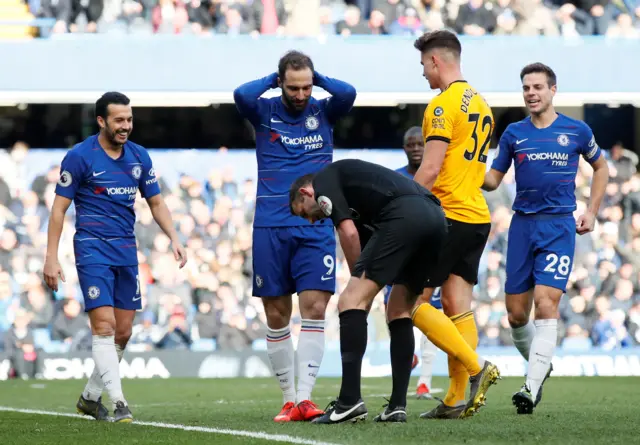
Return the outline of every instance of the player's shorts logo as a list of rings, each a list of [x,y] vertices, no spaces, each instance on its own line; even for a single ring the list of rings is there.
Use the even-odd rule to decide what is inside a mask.
[[[72,175],[66,170],[61,173],[58,183],[58,184],[63,187],[67,187],[71,185],[72,183]]]
[[[100,295],[100,289],[96,286],[92,286],[88,288],[88,297],[93,300],[98,298]]]
[[[319,126],[319,120],[314,116],[308,116],[305,121],[305,125],[308,130],[316,130]]]
[[[263,278],[260,275],[256,275],[255,281],[256,279],[256,284],[258,288],[262,288],[264,284]]]
[[[558,144],[564,147],[568,146],[569,144],[569,139],[567,135],[563,134],[562,134],[558,136],[557,140]]]
[[[141,175],[142,171],[142,169],[140,165],[135,165],[132,170],[132,175],[135,179],[139,179]]]
[[[441,116],[443,113],[443,108],[438,106],[438,107],[435,108],[434,113],[435,116]]]
[[[317,198],[317,202],[320,208],[326,216],[330,216],[332,212],[332,203],[330,199],[328,197],[324,196],[320,196]]]

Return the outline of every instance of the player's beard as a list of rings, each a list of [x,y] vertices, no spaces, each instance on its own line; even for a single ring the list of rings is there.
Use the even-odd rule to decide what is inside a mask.
[[[118,138],[118,132],[121,130],[113,130],[107,125],[105,128],[106,131],[106,135],[109,142],[111,144],[115,147],[120,147],[124,145],[128,139],[129,132],[128,131],[123,134],[125,137],[123,142],[123,140]]]
[[[286,106],[286,107],[292,111],[297,112],[302,112],[305,108],[307,104],[309,99],[308,98],[304,100],[304,101],[300,103],[296,103],[296,101],[285,93],[283,91],[283,99]]]

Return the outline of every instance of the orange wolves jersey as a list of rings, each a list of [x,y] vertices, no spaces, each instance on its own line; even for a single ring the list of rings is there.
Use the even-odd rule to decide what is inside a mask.
[[[495,124],[491,109],[481,95],[464,80],[454,82],[445,90],[433,99],[425,111],[422,127],[425,144],[432,140],[439,140],[449,143],[441,169],[432,189],[432,193],[440,199],[447,218],[462,222],[476,224],[490,223],[491,219],[487,204],[480,188],[483,183],[486,170],[487,154]]]

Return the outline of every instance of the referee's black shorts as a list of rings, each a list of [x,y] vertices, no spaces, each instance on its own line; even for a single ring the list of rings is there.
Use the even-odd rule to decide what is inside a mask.
[[[491,227],[490,223],[475,224],[462,222],[447,218],[448,233],[442,247],[437,265],[428,272],[428,288],[436,288],[442,286],[451,273],[457,275],[473,285],[477,284],[479,264],[490,233]]]
[[[434,267],[437,262],[442,242],[445,238],[447,225],[443,210],[435,199],[425,195],[406,195],[395,199],[385,206],[380,215],[374,232],[364,248],[354,268],[352,276],[361,277],[364,272],[365,277],[375,282],[381,287],[390,284],[404,284],[415,294],[420,295],[425,287],[428,271]]]

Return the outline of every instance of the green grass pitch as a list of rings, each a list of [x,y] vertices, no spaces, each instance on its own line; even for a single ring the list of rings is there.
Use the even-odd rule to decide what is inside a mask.
[[[511,395],[522,383],[522,378],[505,378],[489,391],[487,404],[475,417],[461,421],[429,421],[418,419],[419,414],[435,406],[435,401],[416,400],[409,395],[408,424],[375,424],[372,418],[381,411],[391,384],[390,378],[363,379],[363,395],[369,411],[369,418],[365,423],[324,426],[305,423],[275,424],[272,420],[283,402],[274,379],[180,379],[124,380],[123,387],[137,424],[118,424],[100,423],[72,417],[29,413],[28,409],[63,414],[75,414],[75,403],[86,382],[78,380],[58,381],[0,381],[0,445],[84,445],[96,443],[111,444],[260,444],[273,443],[322,444],[447,444],[586,444],[627,445],[639,442],[640,414],[634,402],[640,398],[640,386],[637,378],[604,377],[565,378],[552,376],[545,386],[543,402],[533,416],[517,416],[511,402]],[[340,379],[319,379],[313,395],[321,409],[338,394]],[[446,387],[446,379],[435,378],[434,387]],[[409,389],[415,388],[414,380]]]

